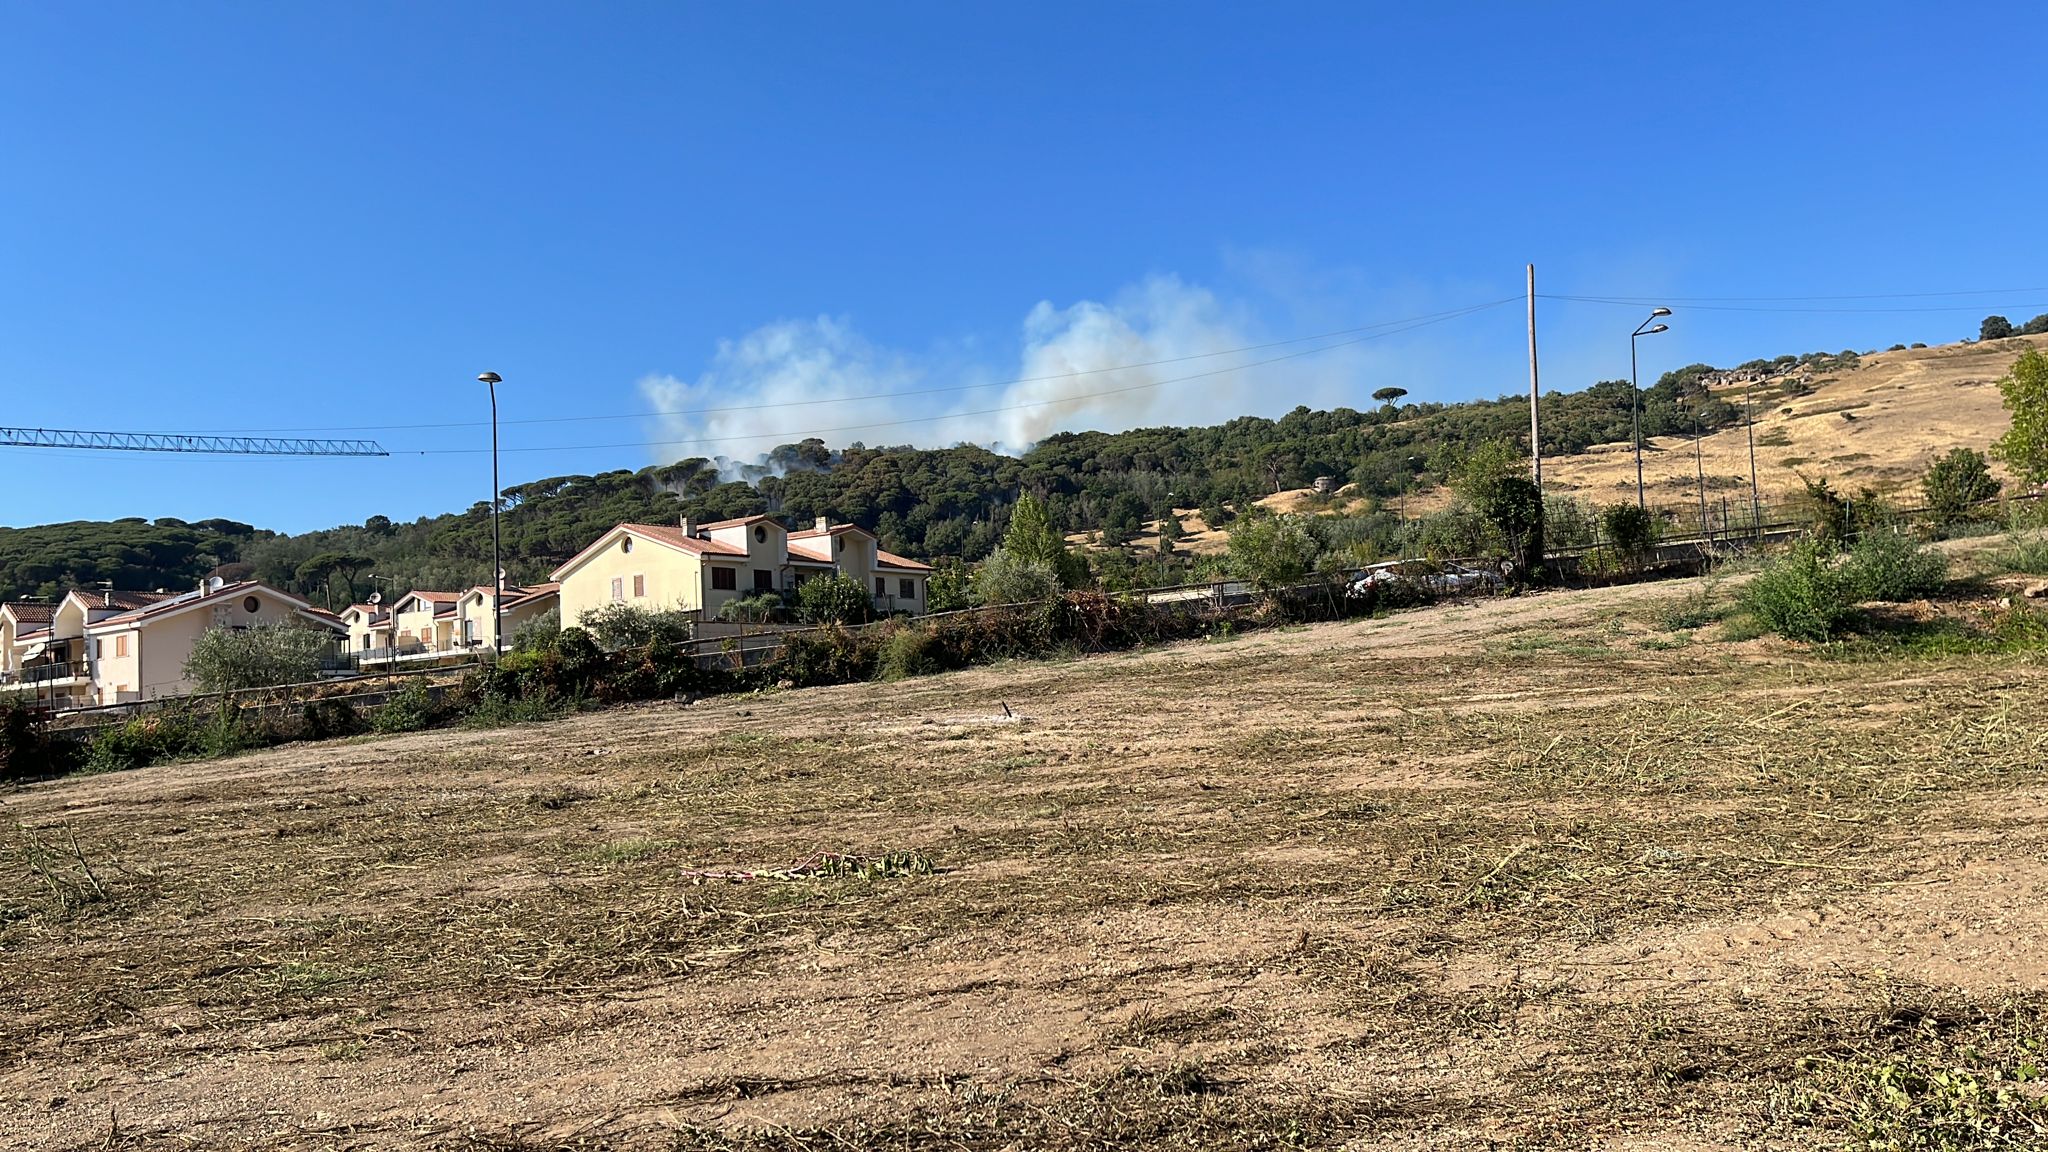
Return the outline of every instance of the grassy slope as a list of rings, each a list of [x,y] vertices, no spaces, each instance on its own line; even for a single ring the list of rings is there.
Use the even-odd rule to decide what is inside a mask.
[[[1788,647],[1663,631],[1684,588],[1665,585],[1524,598],[1117,656],[581,716],[546,726],[360,741],[41,786],[4,797],[10,829],[0,835],[0,1146],[603,1147],[866,1146],[908,1147],[1525,1146],[1704,1148],[1822,1143],[1841,1082],[1801,1062],[1842,1057],[1849,1072],[1968,1037],[2004,1042],[2036,1026],[2032,1003],[2048,979],[2048,843],[2043,666],[2020,659],[1820,663]],[[691,884],[686,869],[778,866],[814,850],[928,852],[937,875]]]

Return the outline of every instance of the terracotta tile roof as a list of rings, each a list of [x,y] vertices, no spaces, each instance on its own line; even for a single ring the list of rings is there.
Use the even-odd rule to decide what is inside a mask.
[[[125,612],[141,609],[191,593],[152,592],[74,588],[67,594],[67,598],[76,597],[87,609],[117,609]]]
[[[765,522],[774,521],[774,517],[763,514],[731,519],[705,524],[698,526],[705,530],[719,529],[749,525],[758,522]]]
[[[150,602],[144,606],[94,622],[89,627],[96,629],[103,626],[140,622],[157,615],[183,610],[196,604],[213,602],[251,592],[260,591],[310,611],[325,619],[339,621],[321,610],[313,609],[301,599],[252,580],[225,584],[220,588],[207,593],[193,592],[174,595],[151,593],[129,595],[148,597]]]
[[[412,590],[406,595],[432,603],[450,603],[459,599],[463,594],[459,592],[450,592],[419,590]]]
[[[628,523],[619,526],[632,533],[681,550],[698,554],[746,556],[746,549],[719,542],[684,536],[679,526],[634,524]]]
[[[39,601],[35,602],[18,601],[6,603],[4,606],[20,624],[37,623],[46,624],[52,620],[56,606],[52,603]]]
[[[822,531],[814,528],[788,534],[791,539],[806,538],[815,538],[827,535],[836,535],[848,532],[859,532],[865,535],[874,535],[856,525],[848,523],[832,525]]]
[[[877,553],[877,566],[898,569],[927,572],[931,571],[931,566],[914,560],[908,559],[878,548]]]

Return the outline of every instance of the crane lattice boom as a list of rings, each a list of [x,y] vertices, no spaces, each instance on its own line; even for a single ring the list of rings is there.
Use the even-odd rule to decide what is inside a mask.
[[[362,440],[284,439],[171,434],[110,432],[0,427],[0,446],[14,446],[172,453],[365,457],[390,455],[378,442]]]

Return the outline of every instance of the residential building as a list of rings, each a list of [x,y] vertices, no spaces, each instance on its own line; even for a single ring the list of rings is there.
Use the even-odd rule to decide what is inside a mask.
[[[413,590],[389,606],[364,603],[352,605],[339,616],[348,631],[347,647],[360,663],[427,662],[477,655],[494,647],[490,602],[492,588],[480,584],[460,592]],[[503,631],[507,641],[519,627],[556,606],[558,586],[552,582],[526,586],[506,586],[503,601]]]
[[[365,653],[386,651],[393,647],[391,615],[390,610],[379,603],[358,603],[349,606],[339,616],[349,634],[347,649],[360,658]]]
[[[489,586],[480,585],[465,591],[457,601],[457,642],[463,649],[505,647],[521,626],[558,606],[558,584],[550,582],[528,586],[508,586],[504,589],[500,616],[503,638],[501,642],[494,631],[490,603],[493,589]]]
[[[111,704],[189,694],[197,688],[183,670],[195,643],[207,631],[218,628],[238,630],[267,625],[294,625],[313,628],[338,638],[347,631],[340,619],[300,598],[253,581],[230,583],[211,578],[201,589],[175,596],[158,596],[152,602],[127,610],[102,614],[84,625],[86,657],[89,665],[92,703]],[[79,594],[74,592],[56,614],[56,625],[63,628],[67,610]]]
[[[31,689],[39,700],[59,709],[82,707],[96,703],[88,629],[100,621],[173,598],[172,593],[73,589],[55,603],[13,602],[0,609],[0,639],[5,641],[5,683]]]
[[[632,604],[654,610],[681,610],[712,620],[726,603],[748,595],[790,592],[812,577],[836,573],[849,576],[871,591],[877,612],[924,612],[930,566],[881,550],[874,535],[852,524],[832,525],[820,517],[811,529],[792,533],[771,516],[753,516],[699,525],[686,516],[677,526],[621,523],[550,574],[558,584],[562,624],[575,625],[586,613],[610,603]]]
[[[392,604],[390,612],[390,648],[399,656],[422,653],[444,653],[454,650],[457,618],[456,604],[462,593],[449,591],[414,590],[407,593]]]

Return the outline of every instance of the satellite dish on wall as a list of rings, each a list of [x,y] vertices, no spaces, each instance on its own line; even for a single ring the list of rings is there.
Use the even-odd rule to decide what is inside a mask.
[[[372,592],[366,602],[373,606],[381,604],[382,597],[380,592]]]

